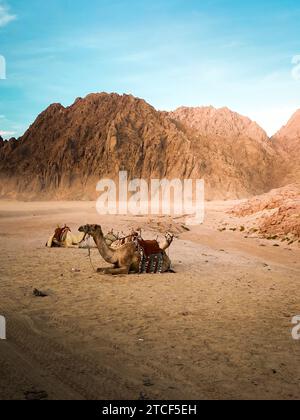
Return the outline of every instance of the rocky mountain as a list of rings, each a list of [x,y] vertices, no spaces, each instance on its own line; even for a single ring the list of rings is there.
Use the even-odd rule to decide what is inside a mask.
[[[127,170],[130,178],[204,178],[206,182],[206,199],[223,199],[247,197],[268,191],[272,186],[272,177],[275,153],[265,132],[254,122],[227,109],[202,108],[194,109],[182,108],[172,113],[160,112],[142,100],[129,95],[123,95],[100,93],[77,99],[74,104],[66,108],[59,104],[54,104],[41,113],[32,125],[20,139],[7,142],[0,141],[0,197],[35,199],[93,199],[97,198],[96,185],[102,177],[116,179],[120,170]]]
[[[217,109],[213,107],[200,107],[196,108],[182,107],[169,114],[175,119],[197,131],[202,135],[209,137],[220,138],[235,138],[242,137],[252,139],[267,144],[268,142],[268,137],[266,133],[259,125],[248,118],[234,112],[226,108]]]
[[[272,187],[271,174],[273,173],[276,156],[271,143],[265,131],[257,124],[248,118],[231,111],[227,108],[216,109],[212,107],[191,108],[183,107],[169,114],[190,137],[196,137],[198,141],[197,145],[201,151],[205,150],[208,164],[205,179],[209,181],[212,186],[213,190],[217,192],[216,196],[222,198],[240,198],[255,194],[259,191],[267,191]],[[223,195],[221,191],[226,191],[228,195]]]
[[[300,177],[300,110],[298,110],[291,118],[287,124],[272,138],[276,152],[280,158],[280,160],[276,174],[278,180],[278,184],[282,186],[287,185],[285,184],[299,181]]]

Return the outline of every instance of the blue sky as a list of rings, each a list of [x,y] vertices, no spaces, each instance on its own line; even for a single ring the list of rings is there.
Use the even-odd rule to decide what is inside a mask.
[[[0,53],[6,60],[6,80],[0,80],[0,132],[5,137],[21,135],[45,107],[56,101],[68,106],[78,97],[93,92],[108,92],[129,93],[145,99],[159,109],[170,110],[182,105],[191,106],[212,105],[216,107],[226,106],[256,120],[271,134],[284,124],[294,111],[300,107],[300,57],[300,22],[300,2],[296,0],[272,0],[245,2],[238,0],[88,0],[53,0],[46,2],[39,0],[0,0]]]

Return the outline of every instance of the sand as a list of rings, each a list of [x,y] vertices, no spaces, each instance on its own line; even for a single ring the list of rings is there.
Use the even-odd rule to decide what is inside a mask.
[[[57,223],[67,223],[75,232],[80,225],[87,223],[100,223],[106,231],[111,227],[126,231],[132,226],[147,226],[147,218],[117,217],[99,217],[92,202],[26,203],[0,202],[0,315],[5,315],[7,322],[7,341],[0,341],[0,399],[276,399],[299,399],[300,379],[300,342],[291,339],[292,317],[300,314],[300,248],[281,244],[276,248],[273,242],[255,238],[245,238],[244,232],[218,231],[219,226],[233,222],[225,212],[233,203],[227,202],[212,202],[207,205],[205,224],[182,234],[175,241],[170,252],[176,274],[122,276],[115,278],[94,273],[89,261],[87,250],[71,249],[46,249],[44,245]],[[106,266],[97,251],[92,249],[92,261],[95,267]],[[45,291],[49,297],[39,298],[33,296],[33,288]],[[156,237],[155,231],[147,230],[145,236]]]

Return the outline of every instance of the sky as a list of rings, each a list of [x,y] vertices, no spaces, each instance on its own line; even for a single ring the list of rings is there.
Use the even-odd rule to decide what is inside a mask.
[[[59,102],[66,106],[71,105],[77,97],[83,97],[92,92],[107,92],[130,93],[145,100],[158,109],[171,110],[181,106],[226,106],[257,121],[270,135],[274,134],[300,106],[300,0],[253,0],[249,2],[234,0],[90,0],[53,0],[46,2],[39,0],[0,0],[0,135],[5,138],[20,136],[43,110],[52,103]]]

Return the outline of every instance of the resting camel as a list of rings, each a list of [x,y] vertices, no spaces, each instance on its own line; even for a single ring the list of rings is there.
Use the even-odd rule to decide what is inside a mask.
[[[137,273],[141,273],[141,261],[142,257],[135,242],[129,242],[117,249],[113,249],[107,245],[101,226],[97,225],[87,225],[79,228],[79,232],[83,233],[86,237],[88,235],[93,238],[95,242],[100,254],[106,262],[114,266],[110,268],[103,268],[97,269],[98,273],[112,275],[130,274],[130,272]],[[166,240],[160,247],[157,241],[142,241],[144,246],[150,246],[155,248],[155,254],[158,253],[162,256],[161,268],[160,272],[169,272],[171,267],[171,262],[165,251],[169,248],[173,240],[173,236],[170,234],[166,234]]]
[[[58,226],[53,235],[49,239],[46,245],[49,248],[57,247],[62,248],[78,248],[82,247],[83,248],[87,247],[92,244],[85,240],[85,236],[83,233],[75,234],[72,233],[70,228],[66,225],[62,228]]]
[[[85,233],[73,234],[70,229],[66,224],[63,228],[57,227],[54,234],[50,237],[46,245],[49,248],[57,247],[58,248],[92,248],[96,246],[92,238],[86,238]],[[118,242],[118,236],[111,231],[105,236],[105,240],[108,245],[112,246]]]

